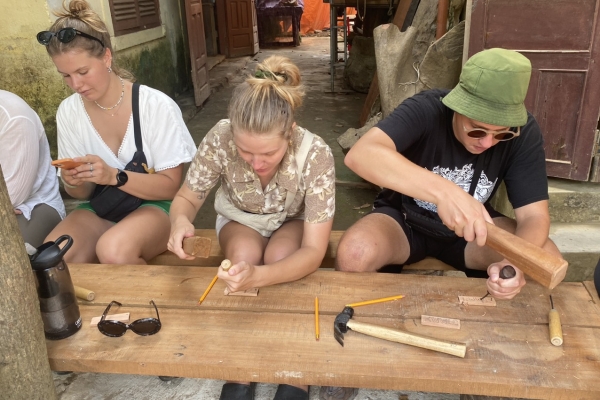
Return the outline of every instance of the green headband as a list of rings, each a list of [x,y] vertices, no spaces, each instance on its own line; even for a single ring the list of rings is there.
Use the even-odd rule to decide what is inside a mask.
[[[269,71],[257,70],[255,73],[255,77],[261,79],[266,79],[277,80],[275,76],[283,77],[286,82],[287,80],[287,75],[282,73],[274,73]]]

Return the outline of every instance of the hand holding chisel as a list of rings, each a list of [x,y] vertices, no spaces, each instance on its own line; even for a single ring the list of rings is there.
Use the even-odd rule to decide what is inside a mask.
[[[500,278],[505,279],[510,279],[516,276],[516,272],[513,266],[509,265],[505,265],[501,270],[499,276],[500,274]],[[479,300],[482,300],[486,298],[486,297],[490,295],[489,291]]]

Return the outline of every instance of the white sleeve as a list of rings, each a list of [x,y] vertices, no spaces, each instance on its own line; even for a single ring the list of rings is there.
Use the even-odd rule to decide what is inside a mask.
[[[165,94],[156,90],[145,87],[143,88],[149,92],[145,93],[145,101],[140,107],[140,123],[142,132],[150,149],[144,151],[152,155],[153,163],[152,167],[159,171],[175,167],[183,163],[190,162],[195,154],[196,146],[184,122],[181,111],[175,102]]]
[[[39,143],[40,139],[38,130],[33,122],[24,116],[17,116],[9,120],[0,132],[0,161],[8,192],[13,208],[20,206],[31,196],[33,188],[37,178],[39,162]]]
[[[85,156],[86,152],[82,141],[73,125],[73,120],[77,115],[76,110],[68,110],[69,107],[66,101],[63,101],[58,108],[56,119],[57,123],[57,137],[58,159],[68,158],[72,158],[80,156]],[[60,169],[58,169],[58,175],[60,175]]]

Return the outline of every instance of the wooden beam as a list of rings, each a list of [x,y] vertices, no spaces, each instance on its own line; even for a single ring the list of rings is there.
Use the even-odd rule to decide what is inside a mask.
[[[368,119],[372,108],[379,95],[379,90],[377,73],[376,71],[370,86],[368,94],[359,118],[359,126],[364,126]],[[411,4],[411,0],[399,0],[399,2],[392,23],[399,28],[401,28],[408,13]]]

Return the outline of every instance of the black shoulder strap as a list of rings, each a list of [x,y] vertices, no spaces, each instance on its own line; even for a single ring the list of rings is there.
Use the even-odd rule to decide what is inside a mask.
[[[474,171],[469,191],[469,193],[473,198],[479,180],[481,176],[485,162],[487,159],[488,154],[486,151],[485,153],[478,155],[476,162],[475,161]]]
[[[136,147],[138,152],[143,152],[143,145],[141,135],[140,123],[139,114],[139,85],[138,81],[133,83],[132,98],[132,108],[134,128],[134,134]]]

